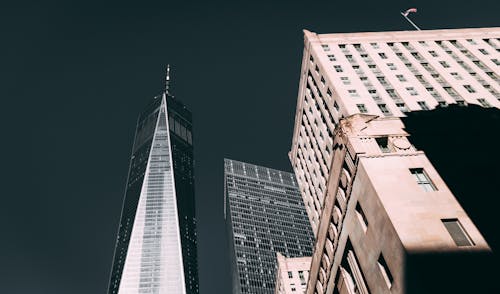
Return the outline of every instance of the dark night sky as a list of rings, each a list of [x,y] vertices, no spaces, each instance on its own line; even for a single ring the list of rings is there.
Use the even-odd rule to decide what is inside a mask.
[[[4,1],[0,6],[0,96],[2,100],[3,185],[0,209],[0,293],[89,294],[106,292],[136,119],[148,99],[162,91],[165,63],[173,65],[173,93],[193,111],[195,127],[196,192],[198,221],[200,284],[202,294],[229,293],[226,245],[223,217],[223,158],[226,157],[290,171],[287,153],[290,147],[303,43],[302,28],[321,33],[412,29],[399,14],[400,10],[415,6],[420,10],[413,18],[423,29],[498,26],[498,0],[458,1],[294,1],[225,1],[81,1],[77,5],[64,1]]]

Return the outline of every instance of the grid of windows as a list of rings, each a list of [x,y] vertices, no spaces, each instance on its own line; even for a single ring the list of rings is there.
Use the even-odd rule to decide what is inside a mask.
[[[474,39],[479,45],[472,47],[462,38],[453,41],[453,29],[449,35],[436,35],[437,40],[429,37],[425,40],[402,41],[411,33],[401,33],[401,37],[395,37],[389,42],[385,34],[380,34],[380,40],[376,41],[377,34],[373,34],[374,39],[366,42],[354,43],[355,34],[341,42],[315,34],[314,38],[320,38],[320,46],[311,46],[309,60],[305,65],[308,73],[302,80],[304,92],[301,98],[304,103],[300,103],[303,108],[294,137],[292,160],[311,221],[315,227],[319,219],[319,210],[323,205],[324,194],[326,187],[324,176],[328,174],[331,156],[333,133],[340,118],[357,113],[365,113],[389,116],[401,116],[410,111],[427,110],[452,104],[465,105],[469,102],[484,106],[499,107],[500,89],[498,69],[494,62],[499,60],[498,53],[498,38]],[[320,69],[318,60],[312,56],[323,55],[329,62]],[[489,55],[482,54],[478,49],[484,49]],[[479,94],[482,96],[466,95],[468,91],[472,94]],[[492,97],[485,93],[484,89],[491,93]],[[323,51],[328,44],[328,52]],[[340,85],[346,85],[340,89],[336,87]],[[354,105],[350,99],[356,99]],[[309,213],[317,209],[317,213]],[[467,83],[456,82],[463,80]]]
[[[378,42],[355,44],[339,44],[335,46],[329,45],[335,55],[342,52],[372,97],[377,102],[384,98],[385,92],[381,96],[374,92],[374,87],[369,81],[369,77],[365,77],[363,62],[375,76],[378,81],[385,89],[396,104],[404,103],[408,96],[421,96],[423,101],[427,101],[424,97],[428,95],[437,101],[437,105],[448,104],[445,99],[448,95],[458,104],[465,105],[466,101],[471,102],[478,97],[462,97],[462,91],[456,88],[464,86],[456,83],[451,84],[450,75],[456,80],[467,80],[463,72],[454,71],[450,73],[447,69],[454,69],[459,65],[465,69],[470,75],[494,96],[496,100],[500,100],[500,87],[498,83],[500,79],[494,64],[498,62],[499,58],[493,58],[491,49],[496,49],[496,39],[494,43],[489,39],[477,41],[471,38],[483,47],[470,48],[464,41],[451,40],[392,42],[386,43],[391,50],[381,52]],[[422,92],[420,86],[412,87],[411,91],[401,93],[401,87],[393,85],[394,81],[388,74],[387,69],[397,71],[396,79],[400,82],[410,81],[408,70],[428,92]],[[469,84],[465,89],[470,93],[479,92],[476,84]],[[394,53],[406,67],[400,69],[398,64],[392,61]],[[344,64],[336,64],[334,68],[338,72],[345,71]],[[374,49],[373,43],[377,45],[377,52],[367,51],[363,48],[369,46]],[[452,51],[447,45],[451,44],[457,48]],[[478,58],[480,56],[486,56],[488,62]],[[357,89],[360,96],[363,97],[363,91]],[[454,91],[445,91],[449,87]],[[450,55],[455,61],[449,60]],[[353,47],[359,54],[355,53]],[[420,109],[424,109],[421,104]]]
[[[334,105],[330,110],[337,120],[356,113],[367,113],[376,115],[401,116],[406,112],[424,110],[451,104],[466,105],[470,103],[480,104],[484,107],[498,107],[500,86],[498,70],[500,42],[498,38],[480,39],[476,37],[481,33],[476,31],[463,33],[474,35],[470,42],[465,40],[461,32],[451,31],[447,33],[415,32],[417,33],[393,32],[390,37],[382,33],[364,33],[360,39],[354,34],[332,35],[306,34],[307,49],[313,54],[323,54],[322,60],[334,56],[335,60],[322,67],[323,72],[315,74],[306,81],[302,80],[301,89],[306,88],[305,93],[300,93],[299,108],[293,142],[291,157],[304,198],[305,204],[311,216],[313,225],[318,222],[325,195],[324,190],[320,188],[324,179],[317,168],[323,164],[316,151],[332,150],[331,146],[323,147],[322,139],[332,139],[331,131],[327,135],[323,131],[320,117],[314,115],[316,102],[321,106],[321,95],[316,95],[312,102],[307,85],[320,80],[321,75],[331,82],[328,86],[335,93],[335,97],[326,102]],[[411,173],[419,186],[426,191],[437,190],[423,169],[412,169]],[[377,142],[382,152],[390,152],[389,143],[380,138]],[[324,53],[317,40],[324,44],[329,43],[330,52]],[[305,70],[312,70],[313,66],[305,62]],[[488,34],[500,35],[500,30],[496,29],[492,34],[489,30]],[[332,248],[327,241],[324,249]],[[426,40],[414,40],[421,35]],[[331,163],[332,158],[325,157],[327,163]],[[332,229],[332,236],[337,233]],[[321,131],[317,135],[314,130]]]
[[[312,256],[313,235],[295,178],[293,174],[250,164],[226,159],[225,163],[226,223],[229,231],[233,238],[231,255],[233,276],[233,286],[237,285],[242,293],[269,294],[274,293],[276,261],[276,251],[288,257]],[[293,277],[291,271],[288,277]]]

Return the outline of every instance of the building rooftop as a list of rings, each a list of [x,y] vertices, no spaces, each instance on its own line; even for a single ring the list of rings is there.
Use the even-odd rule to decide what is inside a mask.
[[[355,43],[375,41],[396,42],[415,40],[459,39],[468,38],[500,38],[500,27],[488,27],[486,28],[474,28],[450,29],[411,31],[394,31],[372,32],[340,33],[319,34],[307,30],[303,30],[306,39],[312,42],[314,37],[319,41],[345,43]]]

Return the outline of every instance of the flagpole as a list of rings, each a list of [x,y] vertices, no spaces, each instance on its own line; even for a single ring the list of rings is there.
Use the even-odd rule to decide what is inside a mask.
[[[405,13],[401,12],[401,14],[413,27],[419,31],[421,30],[418,26],[405,15]]]

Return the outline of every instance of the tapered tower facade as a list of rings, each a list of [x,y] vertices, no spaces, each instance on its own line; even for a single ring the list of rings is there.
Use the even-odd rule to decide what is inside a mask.
[[[192,116],[185,106],[169,93],[168,85],[169,79],[167,73],[167,86],[164,93],[154,98],[138,118],[125,193],[108,291],[109,294],[142,293],[180,293],[184,294],[199,293],[197,262],[196,216],[195,213],[192,130]]]

